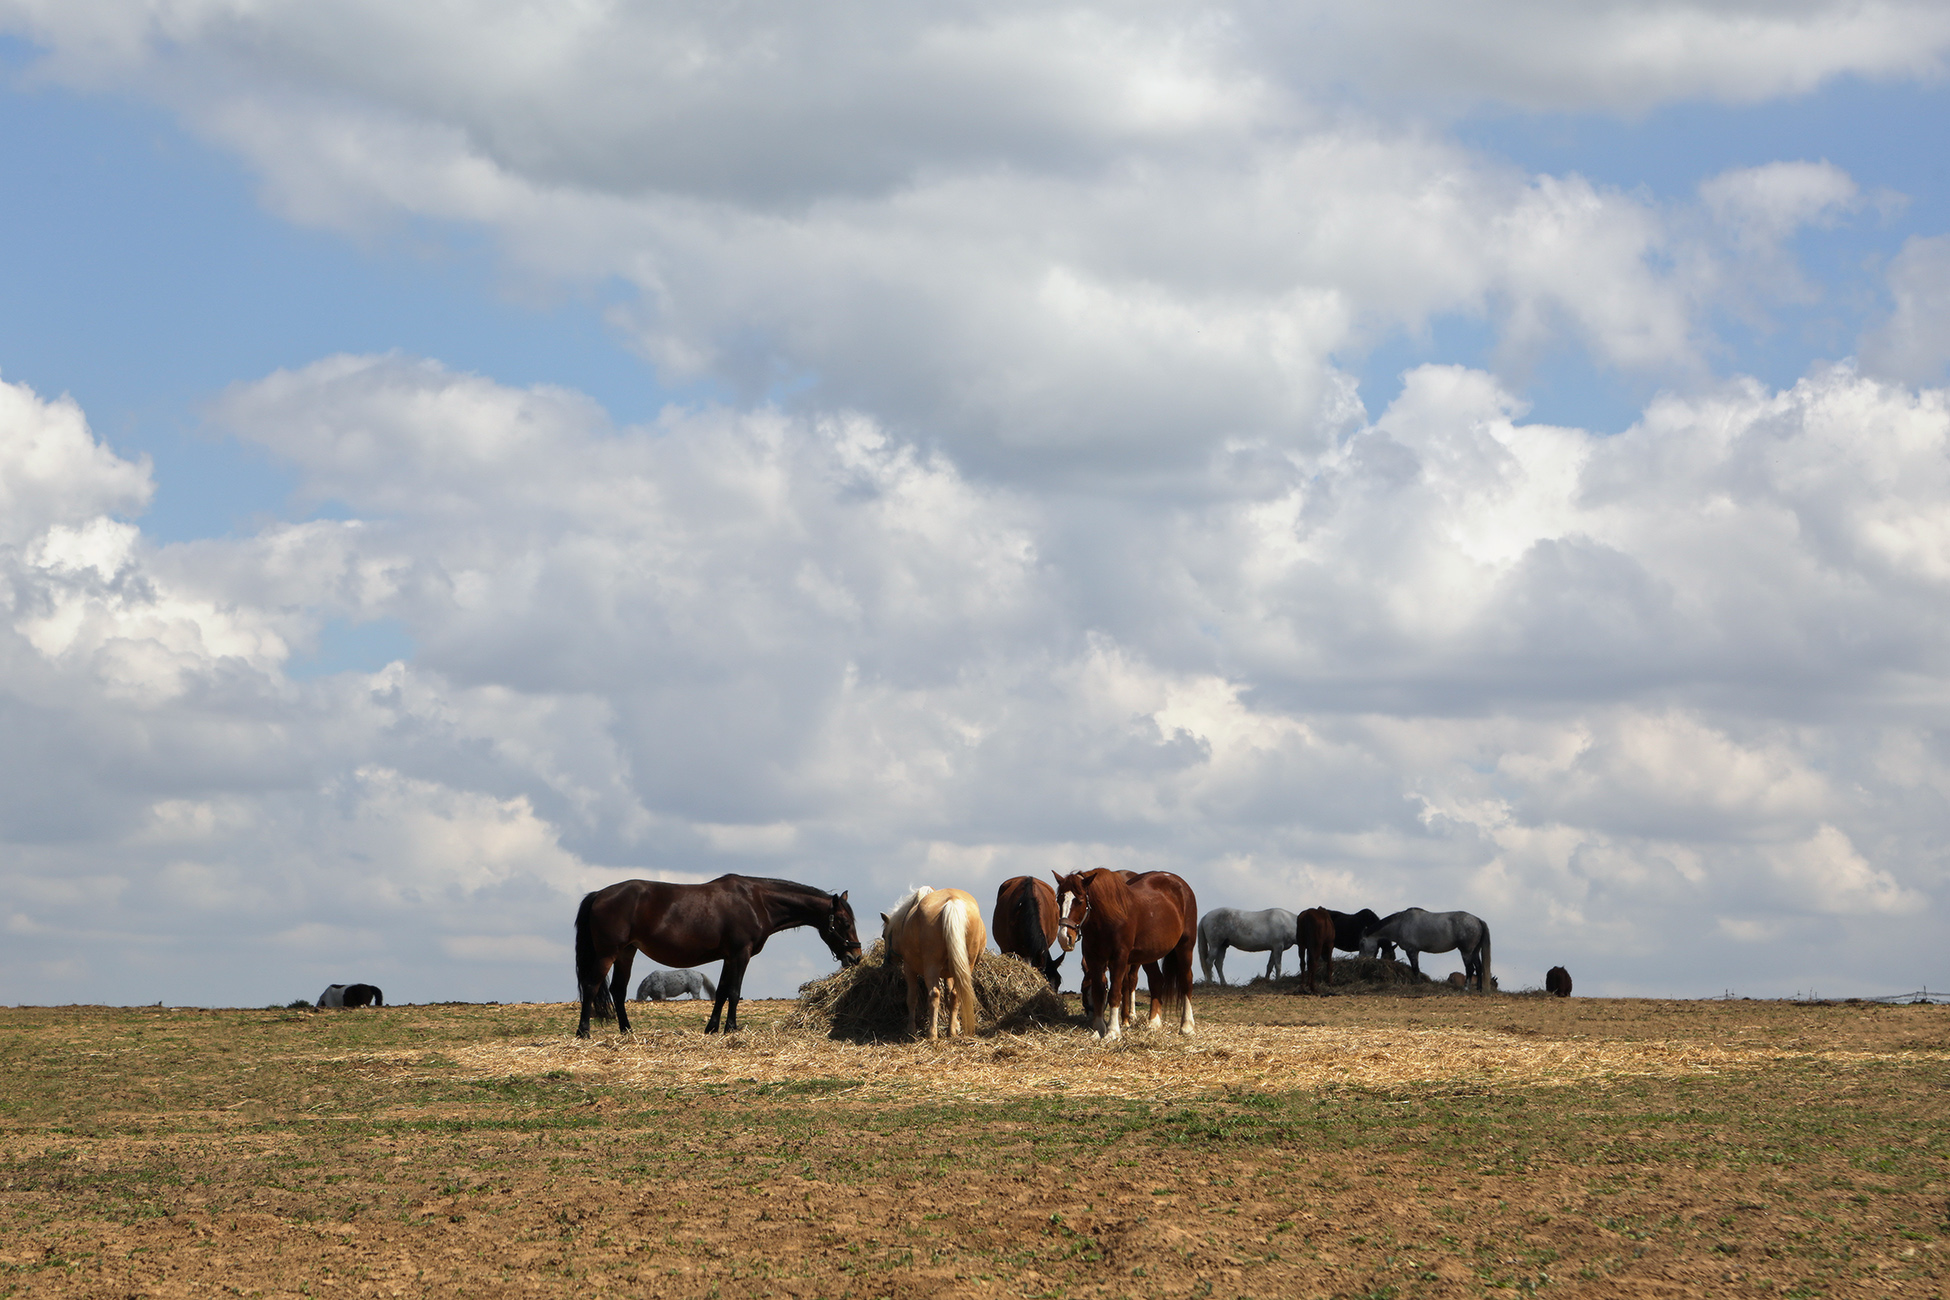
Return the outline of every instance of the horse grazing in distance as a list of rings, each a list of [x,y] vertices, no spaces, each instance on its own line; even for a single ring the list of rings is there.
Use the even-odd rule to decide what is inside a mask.
[[[999,887],[992,919],[992,933],[999,950],[1022,958],[1042,973],[1053,991],[1060,991],[1060,969],[1067,949],[1052,959],[1049,954],[1050,945],[1057,939],[1058,919],[1056,898],[1052,888],[1035,877],[1019,876],[1006,881]]]
[[[1324,978],[1331,987],[1332,956],[1336,943],[1336,928],[1330,912],[1322,908],[1309,908],[1300,913],[1296,920],[1296,941],[1300,954],[1299,960],[1310,993],[1317,993],[1316,978]]]
[[[1410,908],[1385,918],[1379,926],[1367,932],[1361,942],[1361,956],[1372,957],[1382,942],[1399,944],[1408,953],[1411,966],[1419,975],[1419,953],[1458,950],[1465,965],[1465,986],[1472,982],[1479,992],[1486,992],[1495,987],[1491,974],[1491,942],[1489,928],[1480,918],[1463,911],[1436,913],[1417,908]]]
[[[575,965],[582,1002],[577,1037],[588,1037],[592,1015],[606,1019],[612,1006],[619,1032],[630,1032],[626,1002],[631,964],[637,950],[666,967],[692,967],[716,960],[724,961],[705,1033],[737,1032],[737,1008],[748,963],[774,932],[812,925],[842,966],[851,967],[862,959],[848,896],[785,880],[726,875],[699,885],[630,879],[587,894],[580,903],[575,922]]]
[[[922,1008],[926,1007],[926,1038],[936,1040],[945,999],[949,1037],[975,1032],[979,1011],[973,983],[973,969],[987,948],[987,935],[975,897],[959,889],[932,889],[923,885],[901,899],[890,913],[883,913],[883,934],[890,957],[898,957],[905,977],[910,1029],[922,1033]]]
[[[1359,912],[1351,914],[1328,910],[1328,915],[1332,918],[1335,929],[1334,947],[1338,950],[1359,953],[1361,946],[1361,940],[1366,932],[1381,925],[1381,918],[1371,909],[1364,909]],[[1385,960],[1395,960],[1395,946],[1391,943],[1383,943],[1379,953]]]
[[[1204,978],[1210,983],[1216,969],[1219,983],[1226,983],[1223,968],[1224,957],[1229,948],[1270,953],[1265,977],[1274,979],[1283,971],[1283,952],[1295,942],[1296,916],[1291,912],[1276,908],[1250,912],[1228,908],[1217,908],[1205,914],[1198,924],[1197,936],[1198,958]]]
[[[636,993],[636,1001],[666,1001],[687,993],[693,999],[707,997],[715,998],[716,988],[702,972],[693,970],[658,970],[647,973],[639,983]]]
[[[1196,1023],[1191,998],[1198,911],[1191,886],[1171,872],[1134,874],[1099,868],[1055,877],[1061,928],[1071,934],[1066,950],[1080,942],[1083,949],[1083,1001],[1099,1037],[1121,1038],[1123,1021],[1135,1019],[1135,993],[1138,970],[1143,966],[1149,978],[1150,1006],[1148,1028],[1160,1027],[1163,1002],[1175,998],[1180,1004],[1180,1033],[1192,1034]]]
[[[383,993],[378,987],[362,983],[329,985],[315,1004],[320,1008],[360,1008],[369,1006],[384,1007]]]
[[[1555,966],[1546,973],[1545,989],[1548,994],[1560,997],[1570,997],[1572,990],[1572,980],[1568,970],[1561,966]]]

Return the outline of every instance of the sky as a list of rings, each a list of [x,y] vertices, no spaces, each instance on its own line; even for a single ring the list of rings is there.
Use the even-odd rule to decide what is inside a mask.
[[[508,0],[0,0],[0,1002],[266,1005],[356,979],[405,1000],[568,1000],[576,899],[617,879],[776,875],[848,891],[864,926],[914,884],[993,892],[1005,877],[1098,866],[1179,872],[1205,907],[1471,910],[1489,922],[1502,987],[1537,986],[1560,963],[1595,996],[1869,996],[1950,987],[1950,178],[1950,9],[1900,0],[1412,0],[1357,4],[518,4]],[[747,993],[783,997],[833,963],[804,931],[779,935],[753,963]]]

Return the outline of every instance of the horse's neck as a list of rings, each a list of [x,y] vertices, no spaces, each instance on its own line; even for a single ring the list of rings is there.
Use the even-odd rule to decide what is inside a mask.
[[[1088,888],[1092,913],[1111,925],[1121,927],[1129,917],[1132,907],[1132,895],[1120,877],[1106,871]]]
[[[766,906],[768,933],[818,923],[824,919],[830,910],[830,896],[823,891],[800,887],[782,889],[777,886],[767,886],[766,891]]]

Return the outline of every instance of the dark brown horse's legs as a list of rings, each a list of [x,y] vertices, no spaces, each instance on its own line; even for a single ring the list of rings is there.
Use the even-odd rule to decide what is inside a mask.
[[[717,997],[705,1033],[737,1032],[736,1012],[742,991],[742,984],[751,955],[748,951],[728,956],[725,960],[720,975]]]
[[[615,957],[611,975],[610,986],[619,1033],[631,1033],[626,1006],[629,990],[629,981],[635,953],[633,947],[625,946]]]

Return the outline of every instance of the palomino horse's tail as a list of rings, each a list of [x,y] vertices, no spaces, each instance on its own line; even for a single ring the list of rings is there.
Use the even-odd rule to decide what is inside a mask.
[[[951,898],[942,908],[941,917],[946,944],[950,978],[955,992],[955,1001],[962,1029],[971,1034],[976,1033],[978,1022],[978,1006],[973,985],[970,922],[970,909],[962,898]],[[949,1026],[949,1035],[955,1034],[955,1023],[952,1017]]]
[[[604,978],[606,973],[603,962],[596,950],[592,913],[596,892],[591,892],[582,899],[575,920],[575,963],[580,999],[591,1007],[596,1017],[605,1021],[614,1020],[614,1012]]]

